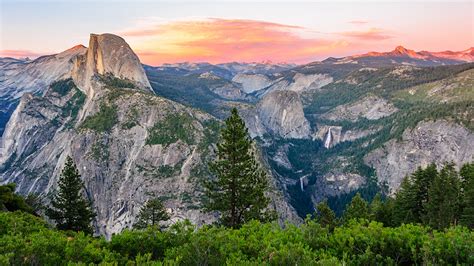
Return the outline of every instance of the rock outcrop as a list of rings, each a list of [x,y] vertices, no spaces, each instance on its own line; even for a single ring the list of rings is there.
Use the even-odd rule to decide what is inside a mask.
[[[386,182],[393,193],[399,186],[403,178],[415,171],[417,167],[427,165],[434,162],[439,166],[447,162],[454,162],[458,167],[474,160],[474,133],[468,129],[458,124],[444,120],[434,121],[430,121],[420,122],[414,129],[406,129],[400,141],[394,139],[389,141],[381,148],[375,150],[367,155],[363,160],[375,169],[380,182]]]
[[[397,108],[390,103],[384,99],[379,97],[373,96],[368,96],[351,104],[337,106],[336,108],[320,116],[325,119],[337,121],[344,120],[350,120],[355,121],[361,118],[365,118],[369,120],[376,120],[390,115],[396,112]]]
[[[253,74],[239,73],[232,78],[232,81],[241,84],[242,88],[242,90],[246,93],[251,93],[255,91],[261,90],[269,86],[274,82],[264,74]]]
[[[91,34],[89,44],[87,51],[83,56],[77,57],[72,73],[72,77],[78,86],[85,89],[85,93],[90,97],[94,94],[91,90],[91,78],[95,75],[108,75],[133,82],[139,88],[147,91],[151,91],[151,86],[145,74],[145,72],[138,58],[126,42],[121,37],[111,34]]]
[[[309,123],[304,115],[303,108],[299,95],[295,92],[289,91],[274,91],[269,93],[258,103],[256,108],[258,119],[267,130],[269,132],[275,135],[285,138],[309,138],[311,129]]]
[[[76,57],[84,54],[88,50],[84,46],[79,45],[58,54],[39,57],[35,60],[31,61],[18,60],[2,58],[0,64],[0,135],[3,131],[4,127],[10,116],[15,109],[21,96],[26,93],[38,94],[42,94],[53,81],[69,77],[74,65],[74,61]]]

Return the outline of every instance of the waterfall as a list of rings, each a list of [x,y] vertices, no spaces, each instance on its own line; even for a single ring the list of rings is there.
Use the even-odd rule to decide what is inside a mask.
[[[329,149],[330,145],[331,145],[332,137],[331,131],[331,127],[329,127],[329,128],[326,139],[324,145],[325,148]]]
[[[304,191],[304,180],[305,176],[299,178],[300,183],[300,187],[301,191]]]

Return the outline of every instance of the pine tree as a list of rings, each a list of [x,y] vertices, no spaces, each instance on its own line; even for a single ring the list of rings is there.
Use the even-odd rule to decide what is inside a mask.
[[[360,218],[367,219],[369,218],[368,205],[366,201],[361,197],[360,193],[357,193],[352,199],[351,203],[349,204],[344,212],[344,221],[348,221],[352,219],[358,219]]]
[[[84,186],[77,168],[71,157],[68,156],[60,177],[58,183],[58,189],[53,195],[51,202],[51,207],[46,208],[46,215],[50,218],[55,221],[58,229],[63,230],[82,231],[89,234],[92,234],[92,228],[91,223],[95,215],[91,208],[91,203],[82,196],[82,189]]]
[[[369,219],[380,222],[384,224],[384,226],[392,226],[393,224],[393,201],[390,197],[382,201],[382,197],[380,193],[377,193],[375,197],[373,199],[369,206]]]
[[[462,224],[472,229],[474,228],[474,162],[469,164],[465,164],[461,169],[460,174],[462,178],[462,189],[463,187],[462,199],[463,209],[460,221]]]
[[[249,136],[248,131],[243,120],[239,117],[237,109],[232,108],[230,117],[225,120],[225,126],[221,132],[221,141],[217,146],[217,160],[209,165],[210,171],[217,178],[204,183],[207,198],[208,200],[204,205],[207,211],[218,211],[220,214],[220,223],[233,228],[237,228],[244,223],[253,219],[263,221],[274,219],[274,212],[268,210],[269,199],[265,194],[269,186],[267,174],[261,167],[255,157],[253,143]]]
[[[141,208],[139,213],[137,222],[135,223],[134,228],[141,229],[146,228],[149,226],[159,226],[160,221],[166,221],[170,219],[170,217],[168,213],[160,199],[156,198],[151,200],[150,200]]]
[[[460,184],[458,176],[453,164],[450,163],[445,165],[438,175],[437,175],[429,189],[428,194],[428,201],[426,205],[426,210],[425,223],[436,229],[442,229],[454,224],[458,224],[460,213]]]
[[[331,231],[333,231],[337,224],[337,221],[336,216],[334,212],[328,205],[326,201],[322,202],[320,202],[317,206],[317,219],[320,225],[324,227],[326,227]]]
[[[421,223],[424,216],[426,216],[425,210],[424,206],[427,204],[428,198],[428,191],[433,181],[437,177],[438,173],[435,163],[431,163],[426,169],[418,168],[412,175],[414,195],[414,203],[412,212],[413,214],[414,222]]]
[[[410,176],[406,176],[402,181],[400,187],[395,196],[394,204],[393,209],[393,224],[398,225],[405,223],[411,223],[416,222],[416,219],[413,210],[416,209],[416,194],[415,187],[413,184]]]

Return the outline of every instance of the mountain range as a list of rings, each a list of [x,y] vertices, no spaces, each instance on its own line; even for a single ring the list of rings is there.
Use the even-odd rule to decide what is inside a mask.
[[[32,61],[7,58],[0,58],[0,129],[2,133],[0,156],[0,183],[16,182],[19,193],[38,193],[46,195],[54,188],[66,156],[70,155],[77,164],[86,185],[86,191],[98,215],[95,225],[96,233],[108,236],[132,225],[141,206],[151,197],[162,198],[174,221],[187,218],[198,224],[211,223],[216,217],[201,211],[202,181],[210,177],[206,163],[214,158],[214,148],[222,121],[233,107],[237,107],[259,148],[259,154],[272,179],[272,207],[279,213],[280,221],[298,222],[314,210],[314,204],[325,199],[336,211],[357,191],[369,197],[381,190],[388,195],[397,190],[403,177],[421,166],[434,162],[439,165],[452,160],[458,165],[474,160],[474,48],[459,52],[416,52],[399,46],[389,53],[374,52],[341,58],[332,58],[303,65],[260,63],[229,63],[223,64],[195,63],[167,64],[160,66],[143,65],[123,38],[110,34],[91,34],[88,47],[76,46],[59,54],[40,57]]]

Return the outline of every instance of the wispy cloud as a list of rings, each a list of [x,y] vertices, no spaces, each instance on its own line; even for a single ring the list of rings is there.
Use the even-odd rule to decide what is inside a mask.
[[[370,28],[370,29],[363,31],[350,31],[341,33],[340,35],[347,37],[354,38],[359,40],[368,41],[376,41],[390,39],[393,37],[386,31],[382,29],[378,28]]]
[[[35,52],[27,50],[0,50],[0,57],[4,57],[21,58],[27,58],[25,57],[31,58],[35,58],[41,56],[42,54]]]
[[[348,46],[348,42],[340,38],[329,39],[316,31],[302,27],[263,21],[236,19],[227,19],[212,18],[208,19],[197,19],[167,22],[145,23],[147,25],[119,32],[129,41],[136,50],[142,61],[149,64],[158,64],[166,62],[195,61],[206,61],[214,63],[233,61],[257,61],[270,60],[276,62],[306,62],[322,55]]]
[[[360,25],[364,25],[369,23],[368,21],[364,20],[351,20],[353,21],[348,21],[349,24]]]

